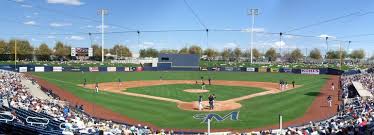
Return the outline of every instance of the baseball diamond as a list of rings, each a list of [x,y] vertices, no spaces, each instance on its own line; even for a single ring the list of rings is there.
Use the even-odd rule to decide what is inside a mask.
[[[175,72],[170,71],[166,72],[139,72],[109,73],[90,72],[82,73],[78,72],[52,73],[33,73],[32,75],[36,77],[44,84],[53,88],[57,87],[62,90],[60,94],[70,93],[86,101],[94,103],[85,105],[87,112],[93,115],[99,115],[100,113],[89,106],[100,106],[104,109],[115,112],[126,118],[135,120],[139,123],[147,123],[151,126],[162,128],[171,128],[175,130],[188,129],[192,131],[197,131],[204,128],[201,123],[192,117],[199,112],[196,108],[196,104],[199,94],[191,94],[182,92],[185,89],[191,88],[195,89],[200,87],[194,82],[202,76],[210,76],[212,78],[212,85],[207,87],[212,94],[216,93],[218,106],[216,110],[206,110],[222,115],[230,111],[240,111],[240,116],[238,121],[227,121],[216,123],[212,123],[212,127],[218,131],[225,129],[241,130],[258,128],[270,126],[277,124],[277,120],[278,114],[282,114],[287,122],[296,122],[291,124],[301,124],[307,122],[311,119],[322,119],[332,115],[336,107],[328,108],[312,105],[321,101],[315,100],[325,92],[325,85],[332,81],[336,81],[334,76],[320,75],[305,75],[281,73],[262,73],[240,72],[187,72],[179,71]],[[282,79],[288,81],[296,80],[296,87],[294,88],[290,85],[288,90],[280,91],[278,81]],[[99,92],[95,93],[93,89],[98,81]],[[84,88],[82,84],[84,78],[86,78],[88,83]],[[118,77],[122,80],[121,85],[117,81]],[[159,75],[162,75],[163,80],[159,80]],[[65,99],[70,100],[74,103],[74,99]],[[223,95],[220,99],[221,91]]]

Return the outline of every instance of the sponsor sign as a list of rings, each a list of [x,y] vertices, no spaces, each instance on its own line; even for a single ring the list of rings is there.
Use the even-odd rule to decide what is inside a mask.
[[[320,72],[320,70],[318,69],[301,69],[301,74],[319,74]]]
[[[143,71],[143,68],[142,67],[138,67],[137,66],[136,71],[139,72]]]
[[[279,72],[279,69],[277,68],[271,68],[270,71],[273,72]]]
[[[53,72],[62,72],[62,67],[53,67]]]
[[[28,72],[27,67],[19,67],[19,72],[27,72],[27,70]]]
[[[116,72],[116,67],[107,67],[107,72]]]
[[[44,67],[35,67],[35,72],[44,72]]]
[[[224,67],[225,71],[233,71],[235,69],[232,67],[225,67],[225,69]]]
[[[287,73],[291,73],[292,71],[292,69],[288,68],[284,68],[283,71]]]
[[[125,67],[124,70],[125,72],[129,72],[130,70],[130,68],[129,67]]]
[[[267,68],[265,67],[260,67],[259,69],[258,67],[258,72],[267,72]]]
[[[97,67],[89,67],[89,71],[92,72],[98,72],[99,70],[99,68]]]
[[[217,122],[221,122],[229,118],[231,119],[229,120],[235,121],[239,120],[239,112],[232,112],[230,113],[229,113],[224,116],[222,116],[218,114],[213,113],[205,114],[197,114],[192,117],[195,119],[202,120],[202,123],[207,123],[209,118],[211,120],[216,120]]]
[[[78,72],[82,70],[79,68],[71,68],[71,71],[76,72]]]
[[[255,72],[255,68],[249,67],[247,67],[246,70],[248,72]]]

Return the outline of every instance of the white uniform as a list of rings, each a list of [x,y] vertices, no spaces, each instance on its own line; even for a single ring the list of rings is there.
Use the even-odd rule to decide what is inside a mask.
[[[96,85],[96,93],[98,93],[99,89]]]
[[[198,102],[198,109],[201,111],[203,109],[202,104],[202,102]]]

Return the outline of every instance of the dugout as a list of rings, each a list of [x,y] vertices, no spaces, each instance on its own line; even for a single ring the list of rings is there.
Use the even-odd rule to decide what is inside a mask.
[[[179,69],[187,70],[191,70],[191,71],[195,70],[199,70],[199,65],[200,59],[199,55],[193,54],[159,54],[157,66],[157,70],[181,70]]]

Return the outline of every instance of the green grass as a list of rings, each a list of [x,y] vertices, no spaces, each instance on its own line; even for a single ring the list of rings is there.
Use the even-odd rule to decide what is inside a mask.
[[[61,73],[32,73],[35,75],[41,77],[50,82],[68,91],[81,98],[95,103],[113,111],[120,113],[129,117],[143,121],[152,123],[162,128],[205,129],[207,125],[191,117],[199,112],[181,110],[177,108],[175,103],[161,101],[106,92],[102,92],[97,95],[93,93],[89,90],[76,85],[82,83],[85,77],[89,83],[102,82],[115,82],[119,77],[123,80],[158,80],[161,75],[166,80],[170,79],[177,80],[197,80],[202,76],[206,77],[209,76],[216,80],[235,80],[250,81],[277,82],[281,79],[287,79],[289,82],[295,80],[297,84],[303,85],[303,86],[283,93],[261,96],[241,101],[242,108],[238,109],[240,112],[239,121],[233,121],[227,120],[223,122],[212,122],[212,128],[225,128],[244,129],[260,127],[276,124],[278,120],[278,115],[281,114],[284,116],[284,121],[289,121],[302,116],[315,98],[314,94],[309,94],[318,92],[325,82],[328,76],[324,75],[305,75],[278,73],[260,73],[238,72],[144,72],[100,73],[73,73],[65,72]],[[232,111],[218,112],[216,113],[222,115]]]
[[[265,91],[259,88],[247,87],[232,86],[212,85],[206,85],[206,89],[210,91],[206,93],[191,93],[183,91],[183,90],[188,89],[201,89],[201,85],[189,84],[173,84],[171,85],[162,85],[154,86],[142,87],[130,88],[125,91],[130,92],[142,94],[155,96],[168,98],[175,99],[188,102],[193,101],[197,101],[199,95],[202,95],[204,100],[207,100],[207,97],[211,94],[215,94],[216,98],[217,97],[216,101],[221,101],[230,99],[238,97],[252,94]]]

